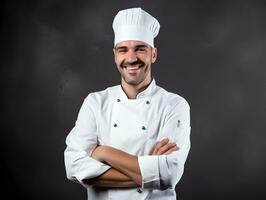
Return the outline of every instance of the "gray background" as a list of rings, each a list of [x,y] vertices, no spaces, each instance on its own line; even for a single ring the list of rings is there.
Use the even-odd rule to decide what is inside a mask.
[[[158,18],[161,24],[161,30],[155,42],[159,52],[158,62],[153,66],[153,72],[157,83],[168,90],[184,96],[191,104],[192,147],[187,161],[184,175],[176,188],[180,199],[188,200],[203,199],[265,199],[266,167],[265,155],[266,105],[265,55],[266,49],[266,1],[133,1],[60,1],[56,0],[36,1],[10,1],[1,1],[1,136],[1,194],[7,194],[9,200],[18,197],[29,200],[56,199],[86,199],[86,191],[79,185],[66,180],[63,160],[64,142],[66,136],[73,126],[82,102],[89,92],[97,91],[119,83],[120,78],[113,61],[112,47],[113,43],[112,21],[114,16],[120,9],[139,6]]]

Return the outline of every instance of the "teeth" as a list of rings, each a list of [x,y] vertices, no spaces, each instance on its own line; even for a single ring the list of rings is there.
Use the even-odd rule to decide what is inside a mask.
[[[130,67],[126,66],[124,67],[130,70],[139,69],[140,67],[141,66]]]

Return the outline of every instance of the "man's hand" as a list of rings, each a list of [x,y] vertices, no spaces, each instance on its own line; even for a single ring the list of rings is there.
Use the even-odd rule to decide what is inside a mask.
[[[173,151],[177,151],[179,148],[175,143],[171,143],[168,138],[166,138],[162,140],[155,145],[151,150],[149,155],[167,155],[173,152]]]

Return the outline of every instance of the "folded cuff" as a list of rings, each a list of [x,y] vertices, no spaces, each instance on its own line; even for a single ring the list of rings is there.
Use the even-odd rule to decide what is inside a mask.
[[[139,156],[138,159],[139,164],[141,172],[142,178],[142,188],[151,189],[156,189],[160,188],[159,168],[158,165],[158,156]]]
[[[86,188],[88,185],[84,183],[85,178],[86,179],[90,179],[98,176],[102,174],[106,171],[111,168],[110,166],[100,162],[96,160],[94,160],[87,165],[83,165],[80,169],[79,171],[75,176],[79,183]]]

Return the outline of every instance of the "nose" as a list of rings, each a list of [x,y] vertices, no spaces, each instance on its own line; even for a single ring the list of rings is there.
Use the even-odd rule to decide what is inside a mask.
[[[135,51],[131,50],[129,50],[127,56],[127,62],[132,63],[136,61],[137,61],[137,55]]]

